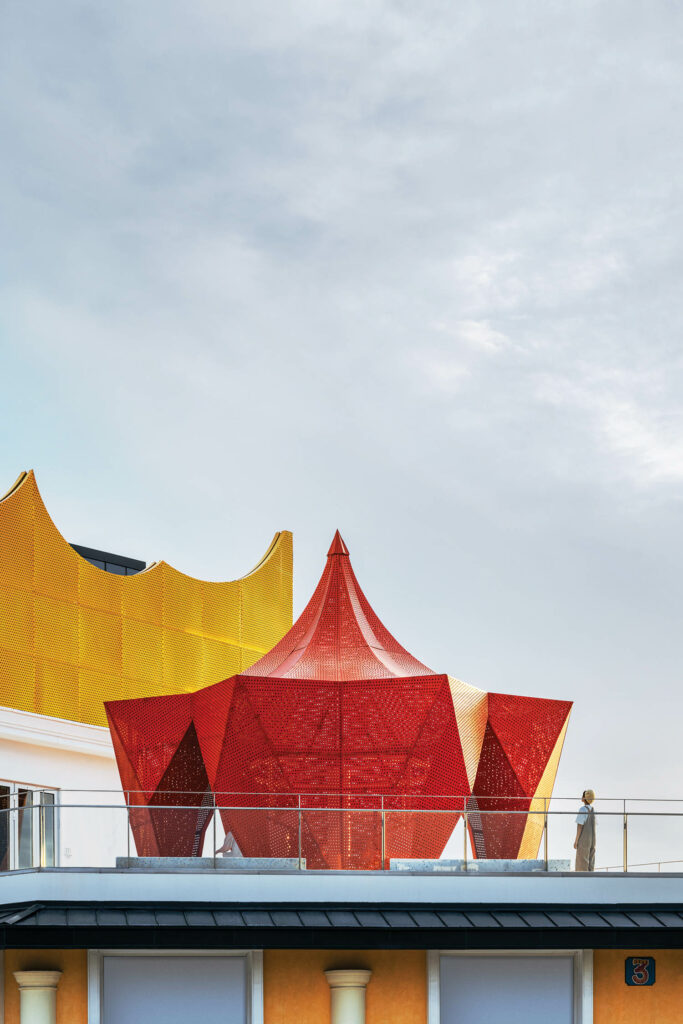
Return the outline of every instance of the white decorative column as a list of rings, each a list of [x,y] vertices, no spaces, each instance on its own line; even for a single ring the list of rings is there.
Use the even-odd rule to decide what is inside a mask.
[[[371,970],[356,969],[346,970],[325,970],[325,975],[331,990],[331,1024],[365,1024],[365,991],[372,974]]]
[[[20,991],[20,1024],[56,1024],[56,1001],[57,987],[63,972],[56,970],[39,970],[37,971],[15,971],[14,975]]]

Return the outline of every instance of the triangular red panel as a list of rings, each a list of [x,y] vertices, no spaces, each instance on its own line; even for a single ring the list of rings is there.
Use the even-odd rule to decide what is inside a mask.
[[[124,790],[141,791],[148,800],[156,790],[162,778],[188,729],[192,721],[191,693],[176,695],[105,702],[105,707],[115,749],[125,749],[129,766],[122,781]]]
[[[519,849],[526,822],[526,813],[529,809],[530,801],[523,789],[489,722],[486,727],[474,788],[475,795],[468,805],[468,818],[477,857],[514,859]]]
[[[527,820],[527,813],[561,731],[571,710],[571,702],[491,693],[488,702],[488,719],[474,787],[475,798],[468,808],[470,825],[477,857],[515,859],[518,855]]]
[[[488,703],[488,720],[526,795],[532,796],[537,788],[548,760],[571,709],[571,702],[494,693],[490,693]]]

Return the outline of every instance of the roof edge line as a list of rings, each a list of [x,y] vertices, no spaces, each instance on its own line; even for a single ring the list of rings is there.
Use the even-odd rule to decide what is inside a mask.
[[[20,491],[28,482],[32,482],[35,492],[36,501],[40,504],[50,526],[56,536],[68,552],[69,556],[88,567],[86,571],[105,574],[110,579],[115,578],[121,586],[131,587],[136,586],[135,580],[142,576],[161,571],[164,567],[179,576],[198,584],[210,586],[221,586],[237,584],[257,573],[285,540],[293,537],[290,531],[277,531],[265,553],[253,568],[245,574],[234,579],[226,580],[208,580],[187,574],[162,559],[151,562],[141,571],[129,576],[118,575],[114,577],[104,569],[94,566],[77,551],[73,547],[56,524],[47,508],[36,479],[34,470],[22,472],[12,486],[0,499],[0,506]]]
[[[12,485],[0,498],[0,503],[4,502],[7,499],[25,482],[29,475],[28,471],[22,471]]]

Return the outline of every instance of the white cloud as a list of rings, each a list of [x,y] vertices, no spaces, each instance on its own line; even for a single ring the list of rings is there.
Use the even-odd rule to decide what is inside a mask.
[[[436,332],[448,335],[458,342],[462,342],[474,350],[489,354],[497,353],[507,346],[508,340],[504,334],[492,327],[488,321],[482,320],[460,320],[451,324],[443,322],[435,322],[432,326]]]
[[[440,391],[451,393],[457,393],[465,382],[471,375],[470,368],[457,360],[444,355],[432,354],[422,354],[416,361],[428,384]]]

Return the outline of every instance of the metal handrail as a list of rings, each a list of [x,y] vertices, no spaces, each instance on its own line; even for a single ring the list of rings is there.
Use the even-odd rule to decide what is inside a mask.
[[[148,804],[130,801],[136,791],[128,791],[122,803],[94,803],[44,802],[39,798],[28,807],[9,806],[0,809],[0,814],[17,815],[20,822],[22,813],[47,811],[54,816],[55,828],[59,830],[62,817],[73,812],[83,811],[104,812],[123,812],[127,815],[126,840],[129,858],[131,847],[130,821],[135,821],[135,814],[162,812],[200,812],[213,819],[213,856],[215,861],[217,854],[216,831],[219,813],[246,812],[264,813],[271,816],[280,814],[297,815],[296,825],[299,867],[303,866],[302,816],[310,814],[376,815],[381,831],[381,864],[387,866],[387,831],[393,815],[446,815],[463,818],[463,859],[466,868],[469,856],[468,843],[473,841],[472,824],[473,816],[521,816],[527,819],[541,819],[541,828],[538,833],[546,870],[549,863],[548,833],[551,819],[575,818],[575,810],[550,809],[550,799],[543,799],[543,805],[526,809],[510,808],[483,809],[470,806],[468,797],[462,800],[462,807],[457,806],[458,797],[449,799],[457,805],[445,808],[430,808],[410,806],[390,807],[383,797],[377,804],[362,807],[339,804],[306,805],[306,798],[317,794],[298,794],[296,805],[263,804],[264,793],[242,795],[260,797],[260,801],[224,804],[214,802],[215,793],[209,802]],[[623,851],[622,864],[595,869],[604,871],[655,866],[661,872],[662,865],[683,863],[683,859],[659,860],[629,864],[628,844],[630,819],[683,818],[683,811],[626,810],[626,804],[622,801],[622,809],[596,811],[596,816],[605,819],[621,819],[623,823]],[[369,800],[370,794],[352,794],[360,799]],[[94,793],[103,791],[73,790],[68,792]],[[39,796],[40,791],[34,791],[34,797]],[[486,797],[493,801],[501,798]],[[524,798],[514,797],[518,802]],[[194,795],[188,791],[185,796]]]
[[[660,872],[662,864],[683,864],[683,859],[677,859],[675,860],[662,860],[658,861],[642,862],[634,864],[629,864],[630,868],[645,867],[652,867],[656,866]],[[594,871],[606,871],[623,869],[623,865],[611,865],[597,868]]]
[[[462,795],[446,794],[435,794],[375,793],[370,792],[349,795],[358,798],[376,797],[379,801],[383,797],[407,799],[411,797],[434,800],[444,800],[463,799]],[[650,803],[683,803],[683,797],[611,797],[601,796],[596,798],[596,803]],[[61,793],[120,793],[121,789],[88,787],[72,788],[60,787],[57,791]],[[301,794],[297,791],[274,791],[268,796],[279,796],[296,798],[300,796],[322,796],[339,794],[338,789]],[[480,795],[473,792],[464,799],[523,800],[535,798],[516,795],[507,796],[503,795],[493,797],[489,794]],[[245,790],[212,790],[215,796],[224,795],[263,795],[263,791]],[[203,795],[207,790],[189,790],[155,790],[156,794],[191,795]],[[569,796],[552,795],[547,801],[580,803],[580,793]],[[145,790],[128,788],[128,793],[147,793]],[[42,787],[32,784],[28,788],[37,791]],[[51,789],[46,783],[42,788]]]
[[[298,805],[285,806],[246,804],[144,804],[140,803],[100,804],[44,803],[36,801],[28,809],[46,808],[54,811],[83,809],[104,810],[176,810],[180,811],[199,810],[235,810],[274,811],[290,812],[298,810]],[[366,814],[370,813],[403,814],[440,814],[447,815],[472,813],[472,809],[455,807],[440,809],[409,806],[396,808],[378,806],[362,807],[352,807],[340,805],[330,805],[322,806],[301,804],[301,809],[307,811],[323,811]],[[528,817],[533,815],[553,817],[576,817],[576,810],[554,810],[542,809],[492,809],[476,810],[481,815],[521,815]],[[683,816],[683,812],[629,811],[627,817],[679,818]],[[624,818],[623,811],[604,811],[594,812],[600,817]],[[9,813],[25,809],[19,807],[0,808],[0,813]]]

